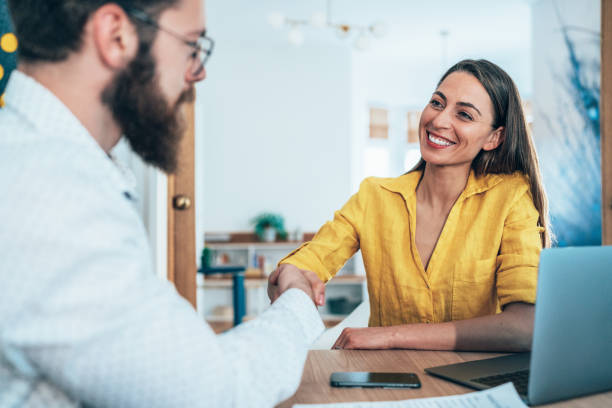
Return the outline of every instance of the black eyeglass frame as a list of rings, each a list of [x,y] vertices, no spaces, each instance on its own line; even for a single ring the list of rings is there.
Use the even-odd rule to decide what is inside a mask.
[[[195,54],[193,58],[198,58],[200,62],[196,69],[190,74],[197,77],[202,71],[214,49],[214,40],[206,35],[206,29],[202,32],[197,41],[192,41],[174,31],[161,26],[150,16],[145,12],[139,9],[125,8],[126,13],[130,16],[140,21],[168,34],[194,49]]]

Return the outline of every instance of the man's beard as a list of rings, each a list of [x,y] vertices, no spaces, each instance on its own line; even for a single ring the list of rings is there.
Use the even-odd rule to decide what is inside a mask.
[[[185,128],[184,119],[180,109],[183,103],[193,101],[195,94],[193,87],[181,94],[174,106],[170,106],[161,91],[155,75],[156,69],[156,63],[149,51],[141,50],[125,69],[118,73],[112,81],[104,90],[102,94],[102,102],[109,107],[115,120],[121,128],[133,151],[141,157],[145,162],[158,168],[167,173],[176,172],[178,148]]]

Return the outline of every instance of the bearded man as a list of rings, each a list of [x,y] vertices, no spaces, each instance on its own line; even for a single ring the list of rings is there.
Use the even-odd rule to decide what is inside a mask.
[[[0,209],[0,406],[45,406],[175,407],[270,406],[290,396],[298,386],[308,346],[324,329],[314,303],[324,290],[318,278],[283,272],[270,290],[274,303],[262,316],[218,337],[168,283],[154,277],[146,234],[133,202],[135,195],[110,153],[122,136],[146,162],[167,172],[175,170],[177,145],[182,133],[181,104],[194,98],[194,84],[207,76],[205,66],[214,44],[206,32],[202,0],[9,0],[9,4],[19,43],[19,65],[10,78],[4,98],[6,105],[0,112],[0,183],[3,193]]]

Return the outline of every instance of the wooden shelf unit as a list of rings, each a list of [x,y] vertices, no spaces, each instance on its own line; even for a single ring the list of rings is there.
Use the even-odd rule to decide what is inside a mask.
[[[244,283],[247,293],[247,319],[255,317],[264,310],[269,304],[266,291],[267,285],[267,277],[263,277],[271,272],[281,258],[308,241],[290,241],[260,242],[255,240],[255,235],[251,232],[234,232],[230,233],[214,233],[215,236],[225,238],[228,242],[206,242],[205,246],[211,250],[213,263],[217,264],[214,260],[223,259],[234,265],[246,265],[248,271],[258,266],[254,263],[260,256],[264,257],[266,266],[262,272],[262,277],[251,277],[247,274]],[[213,309],[217,306],[228,306],[227,300],[223,301],[223,293],[232,288],[233,283],[230,276],[219,275],[206,277],[198,280],[197,289],[203,296],[203,306],[201,314],[218,333],[232,327],[231,317],[227,315],[222,316],[214,314]],[[353,260],[349,260],[343,269],[331,280],[327,283],[326,298],[330,299],[346,297],[354,302],[364,300],[365,276],[353,274],[354,268]],[[327,327],[333,326],[342,320],[347,314],[331,314],[329,305],[318,308]],[[314,234],[308,233],[303,235],[305,240],[311,240]]]
[[[215,278],[217,277],[206,277],[203,281],[203,283],[198,284],[198,287],[221,288],[232,287],[232,281],[231,277]],[[327,285],[336,285],[357,284],[365,282],[365,276],[357,275],[341,275],[334,278],[327,283]],[[258,287],[267,285],[267,278],[245,278],[245,288]]]

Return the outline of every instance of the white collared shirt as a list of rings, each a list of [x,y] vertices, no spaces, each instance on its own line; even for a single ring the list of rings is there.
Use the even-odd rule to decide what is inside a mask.
[[[289,290],[258,318],[217,337],[169,283],[159,281],[153,273],[150,252],[144,228],[131,200],[135,193],[118,168],[66,106],[44,87],[21,72],[14,71],[5,94],[6,107],[0,110],[0,258],[0,407],[27,406],[68,406],[80,404],[115,407],[251,407],[268,407],[289,397],[298,386],[309,345],[324,329],[311,299],[298,289]]]

